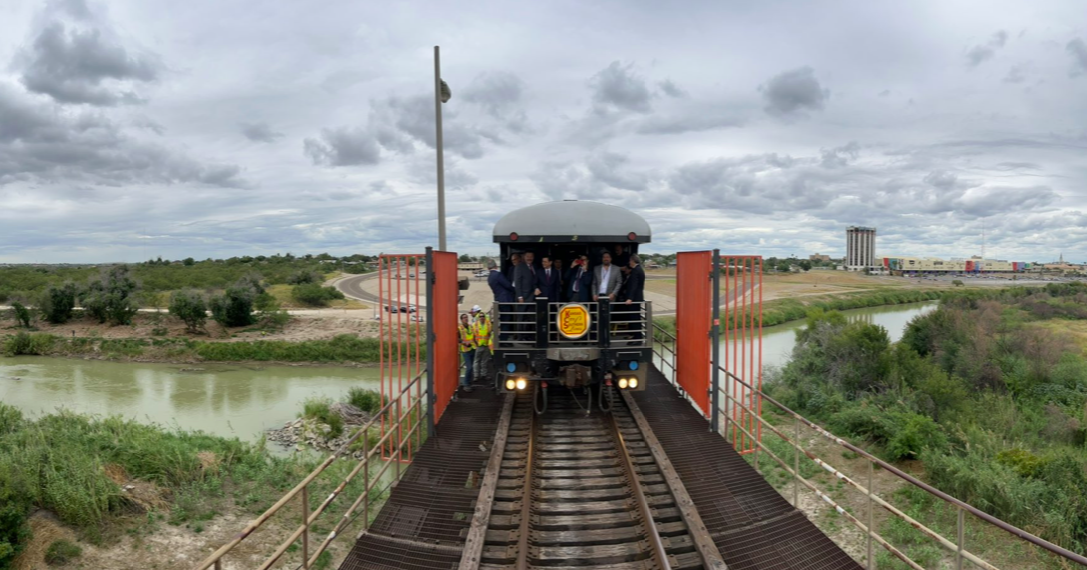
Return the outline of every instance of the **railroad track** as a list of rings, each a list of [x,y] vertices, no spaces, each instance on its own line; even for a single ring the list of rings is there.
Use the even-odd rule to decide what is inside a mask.
[[[593,568],[611,570],[722,569],[726,568],[686,494],[655,440],[629,397],[614,396],[610,414],[595,409],[586,414],[587,398],[560,388],[552,388],[546,414],[534,414],[532,394],[520,394],[505,407],[459,570],[524,570],[530,568],[565,570]]]

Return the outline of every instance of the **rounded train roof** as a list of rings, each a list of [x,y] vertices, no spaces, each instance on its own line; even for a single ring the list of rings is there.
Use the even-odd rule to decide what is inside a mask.
[[[637,243],[649,243],[651,235],[650,226],[642,217],[622,207],[591,201],[565,200],[538,204],[518,209],[506,214],[495,224],[493,234],[495,242],[527,242],[529,238],[544,238],[544,241],[628,241],[628,234],[635,233]],[[511,234],[518,234],[518,240],[511,240]]]

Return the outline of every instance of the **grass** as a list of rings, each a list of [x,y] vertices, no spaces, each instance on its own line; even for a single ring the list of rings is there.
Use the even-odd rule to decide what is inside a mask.
[[[340,415],[333,412],[330,408],[333,402],[330,398],[324,398],[312,397],[305,400],[303,404],[303,411],[300,415],[301,418],[312,419],[324,424],[328,425],[330,430],[328,435],[333,438],[338,437],[343,434],[344,422]]]
[[[82,548],[75,544],[67,540],[61,539],[53,542],[48,548],[44,558],[47,564],[52,565],[63,565],[74,559],[82,555]]]
[[[27,421],[15,408],[0,403],[0,507],[0,545],[6,537],[15,537],[17,550],[30,540],[27,520],[32,510],[41,509],[54,513],[61,523],[75,530],[80,540],[98,544],[107,543],[134,529],[155,525],[162,512],[169,524],[184,525],[198,533],[229,504],[253,514],[262,512],[313,469],[319,460],[301,455],[282,457],[270,455],[261,444],[250,444],[236,439],[142,424],[117,417],[92,417],[64,411]],[[310,509],[316,509],[354,466],[352,461],[337,461],[310,486]],[[363,476],[352,481],[334,507],[337,517],[362,491]],[[57,555],[71,558],[72,548],[57,546]],[[0,568],[6,561],[0,555]]]
[[[281,307],[289,309],[311,309],[315,307],[298,302],[292,295],[293,286],[285,284],[267,286],[266,292],[274,297],[279,303]],[[325,306],[327,308],[343,309],[347,310],[366,309],[370,308],[370,305],[349,298],[341,300],[329,300]]]
[[[374,413],[380,410],[383,404],[379,393],[372,390],[368,390],[358,387],[354,387],[349,390],[345,401],[365,412]]]

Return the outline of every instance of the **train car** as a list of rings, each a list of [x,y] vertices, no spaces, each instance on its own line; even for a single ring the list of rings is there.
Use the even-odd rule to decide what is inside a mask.
[[[589,301],[568,300],[569,283],[557,299],[540,297],[530,302],[496,303],[493,308],[495,328],[494,366],[497,390],[535,390],[545,401],[547,388],[562,387],[582,391],[602,404],[601,394],[612,396],[615,389],[644,390],[647,370],[652,362],[652,308],[650,302],[609,301],[606,296],[594,301],[590,291]],[[543,256],[563,261],[563,272],[570,273],[573,260],[586,255],[590,273],[600,266],[605,251],[612,257],[613,271],[619,271],[640,246],[651,241],[651,228],[643,218],[624,208],[591,201],[565,200],[534,205],[509,212],[494,225],[493,240],[500,246],[503,272],[513,281],[512,255],[533,252],[537,268]]]

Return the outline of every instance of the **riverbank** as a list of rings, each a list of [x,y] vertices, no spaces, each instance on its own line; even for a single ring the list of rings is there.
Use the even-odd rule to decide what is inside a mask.
[[[375,338],[361,338],[345,333],[328,340],[284,341],[273,340],[233,341],[207,341],[184,338],[113,338],[79,337],[67,338],[44,332],[19,332],[0,337],[0,354],[7,356],[49,356],[117,361],[195,364],[206,362],[304,364],[325,365],[332,363],[347,366],[374,366],[380,359],[380,340]],[[425,347],[420,347],[420,358],[425,358]]]
[[[113,417],[104,418],[61,412],[30,420],[14,408],[0,403],[0,567],[44,568],[42,557],[54,541],[67,540],[83,549],[76,561],[86,567],[135,568],[188,568],[238,530],[239,523],[263,511],[314,468],[319,459],[303,453],[279,458],[263,446],[193,431],[174,430]],[[354,463],[337,461],[310,487],[311,510],[327,497]],[[258,543],[273,544],[282,538],[278,524],[254,537]],[[344,497],[355,497],[361,492],[361,476],[345,488]],[[249,568],[258,561],[237,559],[233,562]]]

